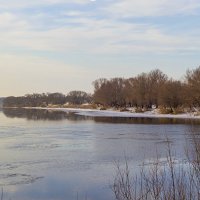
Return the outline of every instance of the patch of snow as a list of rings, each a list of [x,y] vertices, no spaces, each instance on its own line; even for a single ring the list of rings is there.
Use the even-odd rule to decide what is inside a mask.
[[[178,115],[168,114],[158,114],[158,112],[156,109],[152,111],[148,111],[143,113],[138,113],[124,112],[109,110],[104,110],[88,109],[70,108],[35,108],[38,109],[45,109],[59,111],[69,112],[73,112],[77,114],[78,115],[96,117],[123,117],[142,118],[167,118],[186,119],[200,119],[200,116],[196,116],[192,113],[176,114]]]

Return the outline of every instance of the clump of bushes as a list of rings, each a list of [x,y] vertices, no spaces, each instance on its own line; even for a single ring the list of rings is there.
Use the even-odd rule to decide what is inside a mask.
[[[183,114],[184,112],[184,108],[182,107],[173,108],[171,107],[159,107],[159,113],[162,114],[175,114],[173,115],[179,114]]]
[[[173,109],[172,108],[160,107],[159,108],[159,113],[162,114],[172,114],[173,113]]]
[[[126,108],[122,108],[121,107],[120,112],[127,112],[130,111]]]
[[[97,109],[97,105],[93,104],[83,104],[79,106],[79,108],[86,109]]]
[[[194,116],[200,116],[200,111],[196,112],[195,111]]]
[[[144,109],[140,108],[142,107],[137,107],[136,109],[135,107],[135,112],[138,113],[144,113]]]
[[[68,108],[74,108],[89,109],[97,109],[97,105],[93,104],[79,104],[81,105],[73,104],[65,104],[62,106],[59,107]]]
[[[107,108],[105,107],[100,107],[99,111],[100,110],[107,110]]]
[[[185,113],[185,111],[183,107],[176,107],[178,108],[173,108],[173,114],[181,114]]]

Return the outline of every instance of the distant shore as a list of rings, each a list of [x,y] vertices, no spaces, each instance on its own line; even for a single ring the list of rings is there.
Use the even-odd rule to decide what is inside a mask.
[[[31,107],[26,107],[26,109],[39,109],[56,111],[73,112],[78,115],[96,117],[122,117],[126,118],[130,117],[135,118],[165,118],[184,119],[200,119],[200,115],[197,116],[193,113],[174,114],[159,114],[157,110],[155,109],[154,109],[151,111],[144,112],[142,113],[138,113],[127,111],[122,112],[118,110],[109,109],[109,110],[88,109],[78,108],[57,108]]]

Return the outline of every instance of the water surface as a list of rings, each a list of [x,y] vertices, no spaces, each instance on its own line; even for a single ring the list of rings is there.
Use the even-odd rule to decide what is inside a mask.
[[[48,200],[74,200],[79,199],[100,200],[110,200],[114,199],[111,189],[109,187],[113,181],[115,173],[115,161],[124,161],[125,155],[131,164],[132,168],[137,169],[143,161],[147,162],[155,158],[157,153],[161,157],[165,158],[166,152],[166,140],[168,139],[173,147],[178,159],[184,159],[184,149],[188,142],[190,137],[188,134],[192,129],[198,131],[200,127],[198,121],[194,121],[177,119],[160,119],[130,118],[88,117],[76,115],[75,113],[68,113],[60,111],[37,110],[23,109],[5,109],[0,112],[0,185],[4,191],[4,199],[23,200],[31,200],[35,199]]]

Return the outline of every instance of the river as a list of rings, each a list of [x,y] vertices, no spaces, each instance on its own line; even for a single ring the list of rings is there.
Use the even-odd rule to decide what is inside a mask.
[[[60,111],[37,110],[25,109],[5,109],[0,111],[0,187],[2,188],[4,200],[10,199],[15,200],[78,200],[114,200],[113,191],[110,188],[113,182],[115,175],[115,162],[124,162],[125,156],[129,161],[131,166],[137,171],[143,162],[148,164],[151,160],[155,159],[158,154],[161,159],[165,159],[166,153],[166,142],[168,139],[178,160],[184,160],[185,155],[184,150],[187,145],[190,138],[189,132],[192,130],[198,132],[200,128],[199,121],[193,121],[181,119],[160,119],[105,117],[89,117],[77,115],[72,112],[67,113]]]

